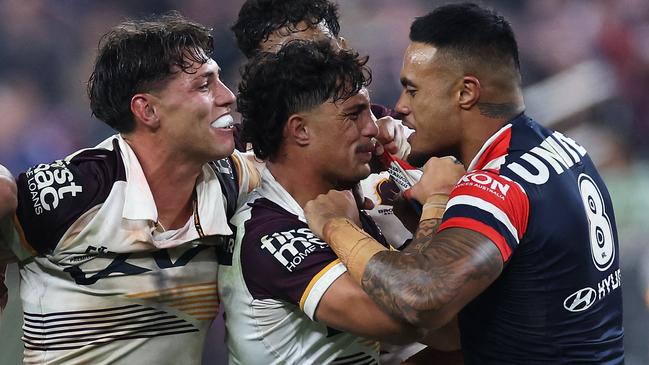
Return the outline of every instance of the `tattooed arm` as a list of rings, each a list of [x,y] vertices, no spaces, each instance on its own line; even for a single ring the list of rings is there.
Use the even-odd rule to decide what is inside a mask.
[[[331,192],[307,204],[305,210],[308,222],[313,232],[324,238],[347,267],[350,274],[382,309],[396,317],[416,326],[430,329],[439,328],[451,319],[465,305],[496,279],[502,270],[502,260],[500,252],[491,240],[479,233],[461,228],[448,228],[436,234],[445,204],[438,201],[432,206],[433,215],[426,214],[426,203],[415,239],[404,252],[387,251],[369,237],[361,237],[359,231],[344,212],[350,209],[349,198],[343,199],[342,192]],[[439,192],[447,193],[461,175],[448,159],[437,159],[427,163],[419,185],[428,190],[415,196],[421,203]],[[440,175],[447,175],[445,184]],[[452,180],[451,187],[443,186]]]
[[[383,251],[376,254],[370,259],[362,276],[362,287],[385,311],[418,327],[437,328],[443,325],[458,313],[460,309],[479,294],[496,279],[502,270],[502,258],[494,243],[479,233],[459,228],[449,228],[435,235],[439,220],[432,219],[422,222],[417,236],[411,245],[403,252]]]

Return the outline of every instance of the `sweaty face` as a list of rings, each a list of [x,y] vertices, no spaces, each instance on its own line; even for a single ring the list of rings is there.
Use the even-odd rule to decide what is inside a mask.
[[[444,58],[440,56],[438,49],[432,45],[415,42],[410,44],[405,53],[401,75],[401,81],[403,89],[395,109],[405,115],[403,123],[416,131],[408,139],[411,146],[411,153],[407,160],[413,165],[421,166],[432,156],[458,155],[457,151],[459,147],[460,127],[457,116],[458,108],[455,102],[457,90],[457,76],[449,65],[445,65]]]
[[[228,156],[232,153],[234,148],[233,131],[231,125],[231,106],[235,101],[235,96],[221,81],[219,77],[219,68],[214,60],[210,59],[205,64],[194,63],[187,73],[179,69],[161,91],[154,93],[157,98],[155,108],[160,121],[160,131],[163,135],[166,143],[174,152],[193,162],[203,163]]]
[[[341,38],[337,38],[333,35],[324,22],[321,22],[314,26],[310,26],[307,22],[301,21],[297,25],[289,27],[283,27],[275,31],[269,36],[267,40],[260,43],[260,50],[266,52],[277,52],[286,43],[292,40],[298,40],[315,41],[328,40],[332,42],[341,49],[344,42]]]
[[[369,98],[367,90],[362,89],[359,93],[343,101],[325,103],[306,114],[307,124],[310,140],[308,153],[322,177],[334,186],[343,189],[349,188],[370,174],[369,162],[372,157],[374,146],[373,138],[377,135],[378,129],[371,116],[369,106]]]

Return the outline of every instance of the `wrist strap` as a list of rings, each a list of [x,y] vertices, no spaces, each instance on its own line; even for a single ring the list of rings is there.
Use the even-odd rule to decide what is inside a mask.
[[[420,220],[421,221],[429,219],[441,219],[445,211],[449,196],[445,194],[433,194],[427,198],[426,202],[423,206],[422,210],[422,214]]]
[[[352,278],[360,284],[366,267],[372,256],[378,252],[388,250],[381,245],[372,237],[357,226],[347,218],[336,218],[326,223],[323,229],[323,235],[325,240],[332,248],[346,267]]]

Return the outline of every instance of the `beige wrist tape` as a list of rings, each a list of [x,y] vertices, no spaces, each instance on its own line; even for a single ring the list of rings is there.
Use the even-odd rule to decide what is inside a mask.
[[[354,280],[360,284],[367,264],[373,255],[381,251],[387,250],[369,235],[349,220],[345,218],[336,218],[326,223],[323,229],[323,235],[325,240],[332,248],[343,263]]]
[[[423,206],[420,221],[423,221],[429,219],[441,219],[445,211],[449,196],[445,194],[435,194],[428,197],[425,204]]]

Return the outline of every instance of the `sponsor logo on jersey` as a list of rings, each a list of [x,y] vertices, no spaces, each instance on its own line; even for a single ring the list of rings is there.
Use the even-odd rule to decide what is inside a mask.
[[[582,160],[580,158],[586,155],[586,150],[581,146],[571,139],[558,132],[554,132],[551,136],[547,137],[540,145],[533,148],[519,158],[526,163],[513,162],[506,165],[510,170],[528,182],[533,184],[540,185],[546,183],[550,176],[550,167],[558,174],[560,174]]]
[[[509,184],[493,177],[494,176],[481,172],[466,174],[462,177],[458,186],[468,186],[475,187],[490,193],[504,200],[510,188]],[[508,180],[504,177],[501,177],[501,179]]]
[[[57,208],[61,200],[70,196],[74,197],[83,191],[82,186],[76,184],[73,174],[67,167],[67,163],[61,160],[58,160],[51,164],[41,164],[28,170],[25,174],[27,178],[27,187],[29,191],[33,205],[35,214],[39,215],[46,211],[51,211]]]
[[[281,232],[277,232],[270,235],[266,235],[261,238],[261,248],[273,255],[290,273],[310,254],[320,247],[327,247],[326,243],[318,238],[309,228],[302,228]]]
[[[621,272],[619,268],[616,271],[610,274],[599,282],[597,286],[597,290],[591,287],[586,287],[579,290],[569,296],[565,299],[563,304],[565,309],[571,312],[579,312],[584,311],[591,307],[596,301],[604,299],[610,293],[621,287]]]
[[[582,289],[581,289],[567,297],[564,301],[564,308],[569,311],[574,312],[580,312],[585,310],[589,308],[594,304],[597,299],[597,293],[593,288],[587,287]]]

